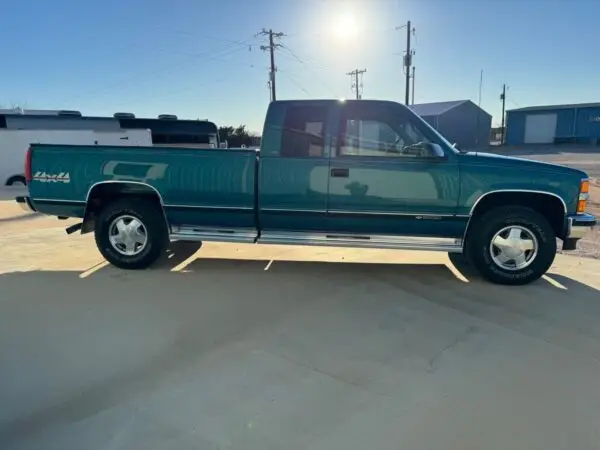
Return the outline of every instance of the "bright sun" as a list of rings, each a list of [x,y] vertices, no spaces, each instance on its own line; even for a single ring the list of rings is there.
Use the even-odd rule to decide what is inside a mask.
[[[346,13],[338,18],[334,24],[334,31],[335,35],[339,38],[345,39],[353,37],[357,31],[357,24],[356,17],[350,13]]]

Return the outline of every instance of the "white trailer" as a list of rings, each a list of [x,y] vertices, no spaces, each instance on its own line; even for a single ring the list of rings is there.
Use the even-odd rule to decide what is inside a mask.
[[[12,185],[25,184],[24,165],[26,152],[30,144],[35,143],[65,145],[98,145],[121,146],[152,146],[152,138],[150,130],[144,129],[126,129],[115,131],[77,130],[36,130],[0,129],[0,185]]]

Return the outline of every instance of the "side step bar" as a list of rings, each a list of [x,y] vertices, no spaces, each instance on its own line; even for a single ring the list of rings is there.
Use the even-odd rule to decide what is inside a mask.
[[[185,226],[173,226],[171,232],[170,241],[206,241],[225,242],[248,243],[255,243],[258,236],[256,229],[218,229],[201,227]]]
[[[463,244],[462,239],[429,237],[397,236],[374,235],[370,236],[366,235],[354,235],[324,234],[316,233],[312,234],[304,233],[275,233],[263,232],[257,243],[264,244],[297,245],[328,246],[368,248],[397,249],[454,252],[461,253],[463,248]]]
[[[259,238],[256,229],[218,229],[188,226],[174,226],[170,236],[170,241],[203,241],[289,245],[329,246],[344,247],[394,249],[453,252],[460,253],[463,249],[463,239],[428,237],[372,235],[349,235],[318,233],[263,232]]]

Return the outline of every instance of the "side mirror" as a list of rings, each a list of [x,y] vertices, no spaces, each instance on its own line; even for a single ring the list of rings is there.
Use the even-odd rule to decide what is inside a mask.
[[[423,145],[425,151],[427,155],[427,157],[434,158],[444,158],[445,156],[444,152],[442,148],[439,144],[433,143],[427,143]]]

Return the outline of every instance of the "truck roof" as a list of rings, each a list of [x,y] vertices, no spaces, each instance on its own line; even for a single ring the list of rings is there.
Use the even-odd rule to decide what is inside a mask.
[[[354,104],[358,103],[367,104],[386,104],[384,103],[399,105],[409,110],[411,110],[399,102],[387,100],[367,99],[359,99],[361,100],[353,99],[309,99],[305,100],[301,99],[299,100],[278,100],[271,103],[284,104],[282,105],[291,104],[304,104],[314,106],[329,106],[333,103],[339,103]]]

